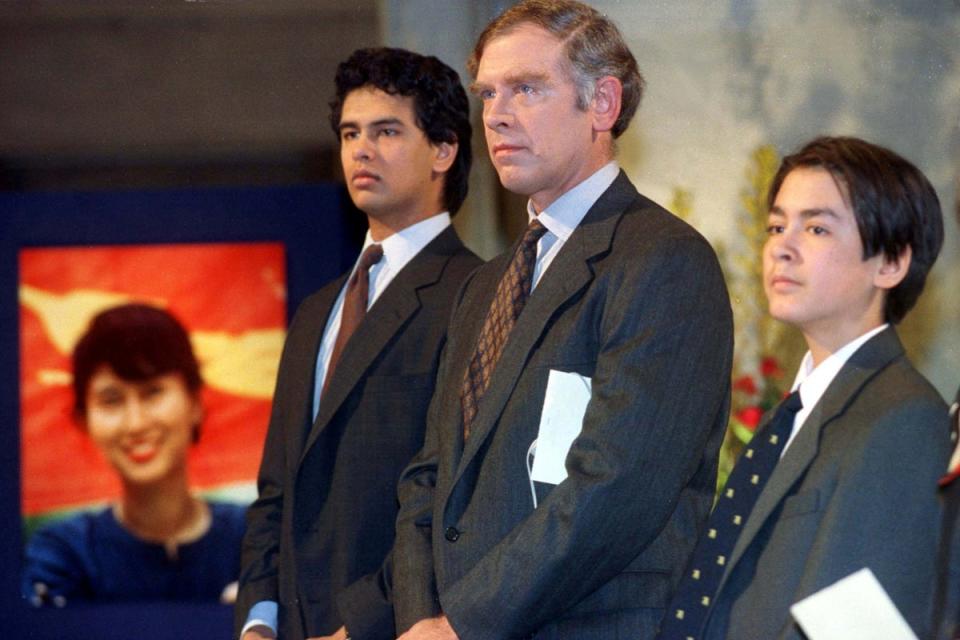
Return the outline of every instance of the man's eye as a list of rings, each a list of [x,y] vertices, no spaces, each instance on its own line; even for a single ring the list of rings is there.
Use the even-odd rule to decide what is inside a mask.
[[[808,229],[812,234],[817,235],[824,235],[828,233],[827,229],[821,226],[815,225],[811,225]]]
[[[487,100],[491,99],[495,97],[495,91],[488,89],[479,91],[477,94],[481,100]]]
[[[521,84],[518,88],[519,92],[528,95],[534,94],[536,90],[533,86],[526,84]]]
[[[775,235],[783,233],[784,227],[781,225],[773,224],[769,224],[766,229],[768,235]]]
[[[342,131],[341,136],[342,140],[355,140],[358,136],[358,132],[354,131]]]
[[[383,128],[379,133],[384,136],[391,137],[398,135],[399,133],[398,129],[388,128]]]

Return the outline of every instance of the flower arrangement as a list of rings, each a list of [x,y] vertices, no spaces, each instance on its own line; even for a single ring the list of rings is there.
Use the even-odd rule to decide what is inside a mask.
[[[722,488],[744,444],[750,440],[763,414],[781,400],[789,384],[782,363],[798,363],[804,350],[802,339],[794,330],[774,320],[767,314],[762,282],[762,249],[767,233],[767,193],[780,160],[772,145],[761,145],[752,152],[745,172],[746,186],[741,192],[741,208],[737,215],[738,241],[733,251],[719,243],[714,243],[731,295],[735,326],[735,346],[730,417],[727,432],[720,452],[717,487]],[[693,194],[687,190],[675,187],[670,207],[675,214],[689,222],[693,211]]]
[[[773,356],[763,356],[759,362],[758,375],[742,374],[733,379],[732,386],[731,411],[728,424],[728,430],[721,450],[718,480],[718,491],[725,483],[727,477],[742,449],[752,438],[763,415],[781,401],[785,395],[788,381],[786,375],[777,358]]]

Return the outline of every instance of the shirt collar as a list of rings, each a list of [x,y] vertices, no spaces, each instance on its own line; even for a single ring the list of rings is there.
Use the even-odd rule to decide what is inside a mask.
[[[379,243],[383,250],[383,257],[379,264],[392,269],[400,269],[415,256],[432,240],[451,224],[451,219],[448,212],[442,212],[405,228],[390,235]],[[368,228],[361,252],[374,243]]]
[[[805,353],[791,390],[800,389],[801,400],[804,408],[812,408],[820,399],[833,380],[852,355],[865,343],[875,335],[886,329],[889,325],[885,323],[859,336],[828,356],[820,365],[814,368],[811,351]]]
[[[565,242],[582,220],[593,205],[615,180],[620,170],[616,161],[611,161],[586,179],[562,195],[538,215],[535,210],[531,201],[527,203],[528,220],[532,221],[535,217],[553,234]]]

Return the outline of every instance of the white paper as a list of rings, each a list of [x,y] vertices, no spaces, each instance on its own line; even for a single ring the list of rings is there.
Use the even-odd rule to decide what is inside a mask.
[[[793,616],[810,640],[917,640],[915,635],[873,573],[869,568],[864,568],[794,604],[790,609]]]
[[[534,460],[530,476],[535,481],[553,484],[558,484],[567,477],[565,459],[574,440],[580,433],[585,412],[591,396],[591,379],[576,373],[550,370],[542,409]]]

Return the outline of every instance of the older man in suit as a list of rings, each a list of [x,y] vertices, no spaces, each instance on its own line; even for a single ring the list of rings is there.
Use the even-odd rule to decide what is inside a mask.
[[[713,499],[719,446],[726,425],[732,340],[730,306],[718,263],[710,245],[690,227],[638,193],[614,162],[614,139],[624,132],[639,103],[643,83],[633,57],[613,23],[578,1],[523,1],[497,18],[481,35],[470,61],[474,92],[481,100],[489,155],[505,188],[528,197],[529,228],[519,244],[472,275],[455,305],[437,391],[429,414],[425,447],[405,472],[398,490],[401,504],[393,557],[393,600],[401,638],[651,638]],[[568,448],[549,454],[550,427],[540,425],[544,404],[573,399],[547,387],[551,378],[572,379],[583,387],[573,430],[579,432]],[[565,478],[546,483],[529,474],[530,461],[560,468]]]
[[[349,631],[354,638],[393,637],[393,615],[374,579],[360,580],[378,569],[391,547],[396,513],[395,485],[402,468],[422,445],[425,417],[446,332],[446,321],[456,290],[480,261],[461,244],[449,221],[465,198],[471,156],[467,98],[456,73],[437,59],[395,49],[358,50],[338,68],[330,122],[341,141],[341,158],[350,196],[370,223],[363,251],[355,269],[305,300],[293,320],[282,357],[272,414],[259,475],[259,497],[249,510],[237,612],[237,627],[245,640],[269,637],[293,640]],[[350,615],[355,607],[364,607],[363,620]]]
[[[809,347],[789,397],[762,422],[729,477],[663,624],[661,638],[800,640],[805,637],[789,611],[792,604],[863,568],[870,568],[919,638],[930,638],[939,512],[935,489],[950,452],[947,409],[940,395],[911,365],[893,327],[914,306],[943,242],[943,227],[937,194],[919,169],[893,152],[856,138],[818,138],[784,159],[770,187],[768,237],[763,253],[764,286],[771,316],[800,329]]]

